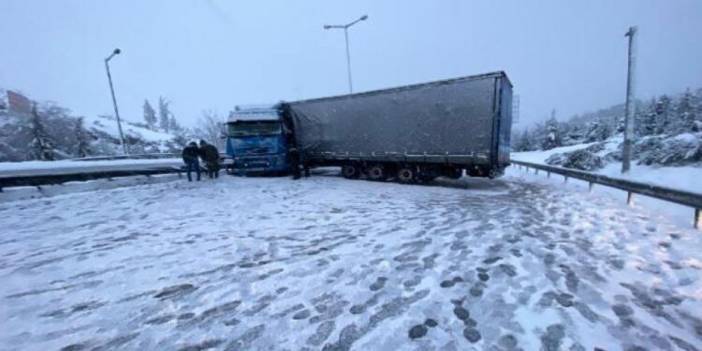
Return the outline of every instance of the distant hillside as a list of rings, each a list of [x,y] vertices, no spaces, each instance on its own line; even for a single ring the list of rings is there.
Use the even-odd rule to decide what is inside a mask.
[[[45,159],[60,159],[100,155],[110,155],[122,153],[116,121],[110,116],[82,117],[73,115],[71,111],[54,103],[37,102],[38,119],[31,114],[20,114],[9,111],[5,90],[0,89],[0,162]],[[122,125],[129,153],[178,152],[186,142],[189,131],[183,130],[176,134],[148,128],[144,125],[122,120]]]
[[[687,165],[702,166],[702,88],[695,91],[688,90],[684,93],[676,95],[664,95],[645,102],[638,101],[634,121],[634,137],[633,158],[643,165],[683,166]],[[624,128],[624,106],[620,104],[594,112],[575,116],[566,121],[558,121],[553,117],[528,129],[516,130],[513,135],[512,142],[513,152],[543,151],[568,146],[591,144],[588,148],[572,152],[556,153],[544,162],[551,164],[587,170],[594,170],[602,168],[609,162],[621,162],[622,136]]]

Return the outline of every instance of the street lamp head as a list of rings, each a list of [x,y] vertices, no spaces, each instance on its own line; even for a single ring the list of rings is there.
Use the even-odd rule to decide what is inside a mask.
[[[113,55],[117,55],[121,53],[121,50],[119,48],[115,48],[113,52]]]
[[[368,18],[368,16],[367,15],[363,15],[360,19],[361,20],[367,20]]]
[[[324,25],[323,28],[326,30],[330,29],[332,26],[328,25]]]

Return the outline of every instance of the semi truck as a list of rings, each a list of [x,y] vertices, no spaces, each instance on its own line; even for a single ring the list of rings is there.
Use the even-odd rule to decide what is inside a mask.
[[[501,175],[509,164],[512,105],[512,85],[506,74],[502,71],[490,73],[373,91],[323,98],[279,103],[273,108],[276,112],[275,126],[269,132],[276,131],[276,138],[282,141],[276,149],[282,163],[261,161],[255,165],[257,170],[274,169],[275,165],[297,163],[306,169],[332,166],[341,167],[342,176],[350,179],[361,178],[380,181],[390,179],[405,183],[424,183],[440,176],[457,178],[463,175],[494,178]],[[246,162],[237,161],[235,156],[234,167],[246,172]],[[263,139],[252,139],[246,147],[256,149]],[[230,123],[230,131],[238,132],[239,126]],[[281,151],[283,144],[288,152],[285,158]],[[269,147],[265,152],[270,155]]]
[[[253,175],[286,175],[290,167],[288,163],[288,146],[287,135],[284,131],[278,110],[274,106],[264,105],[238,107],[230,113],[227,124],[226,153],[232,160],[227,169],[229,173],[248,176]]]

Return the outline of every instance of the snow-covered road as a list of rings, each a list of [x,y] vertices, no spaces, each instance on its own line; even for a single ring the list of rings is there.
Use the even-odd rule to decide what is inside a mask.
[[[207,348],[229,350],[434,350],[539,350],[635,349],[702,350],[702,234],[674,226],[641,209],[628,209],[614,199],[508,177],[496,181],[467,179],[426,186],[351,181],[325,174],[295,182],[286,178],[225,178],[197,183],[175,182],[57,196],[52,198],[0,203],[0,349],[52,350],[57,349],[203,350]]]

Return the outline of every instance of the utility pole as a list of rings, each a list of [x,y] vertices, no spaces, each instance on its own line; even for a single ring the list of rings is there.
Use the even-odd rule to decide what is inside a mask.
[[[124,154],[128,156],[128,150],[125,141],[121,124],[121,121],[118,109],[118,107],[114,91],[111,75],[109,67],[109,60],[115,56],[121,53],[121,49],[115,48],[111,55],[105,58],[105,66],[108,78],[109,85],[111,93],[115,115],[117,121],[120,140]]]
[[[353,91],[352,78],[350,58],[350,54],[348,32],[348,28],[361,21],[364,21],[368,19],[368,15],[365,15],[354,21],[344,25],[324,25],[324,30],[333,29],[343,29],[344,31],[346,48],[347,68],[348,79],[349,91],[351,94]]]
[[[622,155],[622,173],[628,173],[630,169],[631,152],[634,126],[635,103],[634,98],[634,89],[635,61],[636,57],[635,50],[635,38],[637,31],[637,26],[631,26],[625,35],[628,39],[628,63],[627,82],[625,118],[624,141]]]

